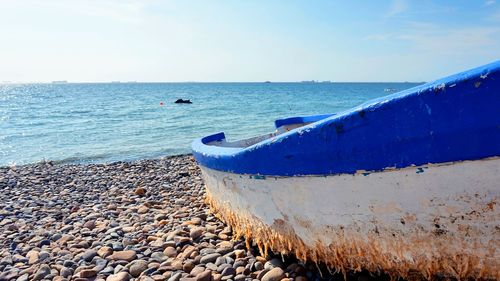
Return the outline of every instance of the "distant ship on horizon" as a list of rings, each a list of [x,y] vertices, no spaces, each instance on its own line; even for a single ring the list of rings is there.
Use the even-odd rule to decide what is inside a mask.
[[[300,81],[300,83],[332,83],[332,81],[328,80],[321,81],[311,80],[303,80],[305,81]]]
[[[57,81],[53,81],[50,83],[55,84],[66,84],[69,82],[66,80],[55,80]]]

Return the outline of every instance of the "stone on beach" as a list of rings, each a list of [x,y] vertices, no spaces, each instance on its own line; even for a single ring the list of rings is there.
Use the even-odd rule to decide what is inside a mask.
[[[122,272],[115,274],[111,275],[106,278],[106,281],[126,281],[130,280],[130,275],[126,272]]]
[[[205,264],[213,262],[215,262],[217,258],[221,256],[219,253],[211,253],[213,254],[208,254],[204,256],[201,257],[200,263]]]
[[[33,277],[33,280],[41,280],[45,278],[46,276],[50,274],[51,270],[49,266],[45,264],[39,267],[41,268],[38,269]]]
[[[124,251],[117,251],[112,254],[109,257],[108,255],[108,259],[115,260],[121,260],[130,261],[134,260],[137,256],[135,251],[131,250],[126,250]]]
[[[167,246],[163,252],[165,256],[166,255],[168,257],[173,257],[177,256],[177,250],[173,247],[169,246],[168,248]]]
[[[148,269],[148,264],[146,261],[142,260],[136,260],[132,262],[129,269],[130,273],[133,277],[137,277],[143,272]]]
[[[86,251],[82,256],[81,255],[82,259],[88,262],[89,262],[97,255],[97,251],[93,249]]]
[[[86,223],[82,226],[89,229],[92,230],[94,229],[96,225],[94,220],[90,220],[86,222],[84,222]]]
[[[84,269],[79,272],[80,277],[84,278],[88,278],[96,276],[98,272],[96,270],[90,269]]]
[[[285,273],[282,268],[276,267],[267,272],[262,278],[261,281],[279,281],[284,278],[285,278]]]
[[[210,281],[211,279],[211,271],[207,270],[201,273],[196,276],[196,281]]]
[[[112,248],[110,247],[105,246],[98,249],[97,253],[101,258],[104,258],[112,254],[113,252]]]
[[[149,208],[145,206],[141,206],[139,207],[137,212],[140,214],[144,214],[148,212],[149,210]]]
[[[195,227],[197,228],[192,228],[190,231],[190,236],[192,239],[196,239],[201,236],[204,232],[204,228],[200,227]]]
[[[146,193],[146,189],[142,187],[137,187],[139,188],[136,188],[134,193],[137,195],[142,196],[144,196]]]
[[[38,262],[39,258],[39,252],[34,250],[31,250],[33,251],[29,251],[26,255],[26,258],[28,258],[28,262],[29,264],[33,264],[37,262]]]

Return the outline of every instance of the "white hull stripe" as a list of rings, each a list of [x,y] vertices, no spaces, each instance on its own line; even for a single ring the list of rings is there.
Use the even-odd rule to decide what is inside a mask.
[[[459,278],[500,278],[500,158],[414,167],[383,172],[304,177],[266,177],[242,175],[218,171],[202,167],[207,189],[208,201],[214,209],[238,234],[250,239],[264,250],[269,247],[278,252],[296,254],[299,258],[323,262],[339,270],[354,269],[383,270],[387,273],[407,277],[415,272],[427,278],[437,275],[444,275]]]

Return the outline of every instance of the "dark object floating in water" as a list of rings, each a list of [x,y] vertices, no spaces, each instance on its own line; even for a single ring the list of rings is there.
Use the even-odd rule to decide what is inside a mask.
[[[177,99],[175,102],[175,103],[179,103],[192,104],[192,103],[189,99],[185,100],[181,99]]]

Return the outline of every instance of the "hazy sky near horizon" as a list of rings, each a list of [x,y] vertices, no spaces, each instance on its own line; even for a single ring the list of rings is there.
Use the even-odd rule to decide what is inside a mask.
[[[500,1],[493,0],[477,1],[464,0],[422,1],[397,0],[365,1],[309,1],[279,0],[260,1],[152,0],[0,0],[0,80],[17,82],[62,80],[88,82],[125,81],[282,81],[319,80],[346,81],[427,81],[500,59]]]

